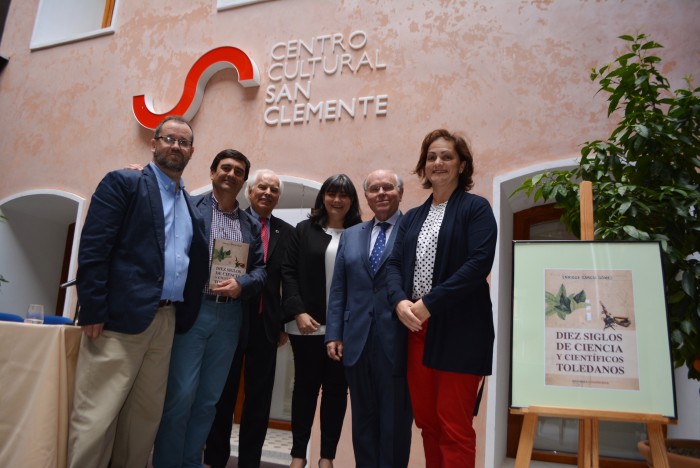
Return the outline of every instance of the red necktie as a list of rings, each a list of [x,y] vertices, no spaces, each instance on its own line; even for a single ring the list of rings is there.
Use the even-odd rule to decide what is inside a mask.
[[[267,258],[269,240],[269,233],[267,223],[267,219],[263,217],[259,217],[260,222],[262,227],[261,230],[261,238],[263,245],[264,255],[264,259],[266,262]],[[263,310],[263,297],[261,294],[259,309],[259,314],[262,314]]]
[[[262,227],[261,230],[261,237],[263,245],[264,255],[264,260],[267,260],[268,247],[269,241],[269,233],[267,225],[267,219],[263,217],[259,218]]]

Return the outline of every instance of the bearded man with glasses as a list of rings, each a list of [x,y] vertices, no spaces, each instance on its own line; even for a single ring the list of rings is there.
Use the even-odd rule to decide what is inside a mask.
[[[193,130],[183,117],[169,116],[158,125],[151,141],[153,161],[141,171],[121,170],[108,173],[99,184],[92,198],[81,236],[76,284],[80,303],[78,322],[83,331],[77,367],[73,408],[70,421],[68,467],[146,467],[162,412],[174,332],[188,330],[196,318],[207,273],[208,246],[203,220],[185,190],[181,176],[193,153]]]

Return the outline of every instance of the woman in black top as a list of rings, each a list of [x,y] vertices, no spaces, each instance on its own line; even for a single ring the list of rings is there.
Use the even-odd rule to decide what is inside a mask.
[[[347,405],[347,384],[342,363],[331,360],[326,354],[324,340],[327,302],[338,243],[343,230],[361,221],[357,191],[349,177],[342,173],[330,177],[323,183],[308,220],[299,223],[289,241],[285,261],[282,266],[282,301],[288,322],[286,326],[294,356],[295,376],[292,403],[292,422],[293,444],[291,452],[293,459],[291,467],[300,468],[306,465],[306,454],[317,403],[319,389],[323,387],[321,407],[321,442],[319,467],[325,468],[332,467]]]

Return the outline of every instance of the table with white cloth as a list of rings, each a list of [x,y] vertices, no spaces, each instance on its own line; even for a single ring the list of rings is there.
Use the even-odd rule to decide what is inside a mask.
[[[73,396],[76,364],[80,346],[81,328],[68,325],[39,325],[2,321],[0,325],[0,467],[53,467],[62,468],[66,466],[68,427]]]

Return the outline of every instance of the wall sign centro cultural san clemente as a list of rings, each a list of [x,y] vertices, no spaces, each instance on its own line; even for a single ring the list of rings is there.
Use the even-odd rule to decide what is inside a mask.
[[[271,51],[272,63],[267,72],[270,83],[266,89],[264,120],[268,126],[306,124],[313,118],[322,121],[338,121],[344,116],[353,119],[357,116],[366,117],[370,115],[386,116],[388,107],[388,95],[384,94],[354,97],[347,99],[329,99],[312,101],[312,82],[320,77],[341,75],[348,72],[354,75],[362,71],[374,72],[386,69],[386,64],[382,62],[379,49],[367,51],[368,35],[363,31],[354,31],[346,37],[341,33],[313,37],[310,41],[294,40],[273,44]]]
[[[295,125],[308,123],[312,119],[323,121],[336,121],[344,117],[353,119],[357,116],[387,116],[388,95],[384,94],[312,101],[312,82],[321,77],[385,70],[387,65],[382,62],[379,49],[367,51],[368,35],[363,31],[354,31],[346,37],[341,33],[317,36],[306,42],[298,39],[274,44],[271,49],[271,64],[266,73],[270,83],[266,88],[265,107],[263,118],[267,126]],[[240,84],[245,87],[260,86],[260,75],[258,67],[251,57],[239,48],[229,46],[213,49],[197,60],[188,73],[180,100],[171,110],[159,114],[154,109],[152,98],[144,95],[134,96],[132,100],[133,113],[137,121],[145,128],[154,129],[163,118],[169,115],[181,115],[190,120],[195,116],[201,104],[207,82],[218,71],[229,68],[237,69]]]
[[[235,47],[219,47],[208,52],[195,62],[186,78],[182,96],[177,104],[169,111],[158,115],[153,108],[152,98],[142,95],[134,96],[132,100],[132,106],[135,118],[143,126],[149,129],[155,129],[159,122],[168,115],[181,115],[190,121],[198,111],[201,104],[207,82],[218,71],[229,68],[236,68],[239,78],[239,83],[245,87],[260,86],[260,76],[258,68],[254,61],[243,51]]]

